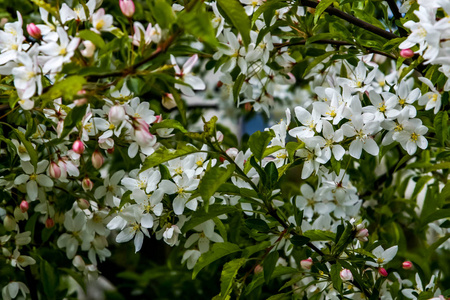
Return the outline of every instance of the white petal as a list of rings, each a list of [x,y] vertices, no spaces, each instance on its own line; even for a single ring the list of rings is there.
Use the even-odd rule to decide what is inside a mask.
[[[134,236],[136,232],[132,227],[127,227],[117,235],[116,240],[116,242],[121,243],[127,242],[131,240]]]
[[[134,241],[135,248],[135,252],[138,252],[142,247],[144,236],[145,235],[141,232],[139,230],[136,234]]]

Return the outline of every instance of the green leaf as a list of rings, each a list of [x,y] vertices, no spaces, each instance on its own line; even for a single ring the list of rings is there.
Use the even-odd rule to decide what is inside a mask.
[[[319,3],[316,7],[314,15],[314,23],[318,23],[317,22],[320,16],[334,1],[335,0],[323,0],[319,2]]]
[[[217,204],[209,207],[207,212],[203,209],[198,210],[193,213],[189,221],[188,220],[182,228],[183,232],[187,232],[192,229],[198,225],[216,217],[224,214],[228,214],[235,213],[238,209],[233,206],[221,205]]]
[[[225,168],[220,166],[216,166],[206,171],[199,184],[198,189],[203,200],[205,205],[205,209],[208,210],[208,207],[210,199],[214,194],[218,188],[230,178],[233,173],[235,169],[235,165],[230,164]]]
[[[311,241],[334,241],[334,240],[336,236],[334,233],[328,231],[318,230],[308,230],[303,233],[303,235],[309,238],[310,238]]]
[[[240,74],[234,83],[233,88],[233,98],[235,103],[237,103],[239,98],[240,91],[244,82],[246,77],[244,74]]]
[[[430,214],[423,218],[422,223],[425,225],[429,223],[437,220],[446,218],[450,217],[450,209],[440,209]]]
[[[334,248],[334,255],[340,255],[346,248],[348,244],[352,242],[354,237],[353,232],[353,227],[347,220],[347,225],[339,239]]]
[[[67,115],[64,121],[64,127],[60,138],[62,139],[68,135],[73,129],[77,124],[77,123],[81,121],[85,115],[87,106],[85,103],[85,105],[79,106],[75,106]]]
[[[227,19],[230,20],[234,27],[236,27],[242,37],[243,42],[246,47],[250,44],[250,21],[241,3],[237,0],[218,0],[217,2],[219,6],[224,12]]]
[[[38,159],[38,155],[36,151],[32,145],[31,142],[28,141],[23,133],[17,129],[14,129],[14,132],[17,137],[23,144],[26,149],[26,150],[30,157],[30,162],[34,167],[36,171]]]
[[[105,42],[104,41],[99,34],[96,33],[90,30],[86,30],[88,29],[84,30],[81,30],[78,34],[78,35],[81,39],[90,41],[98,48],[102,48],[105,46]]]
[[[436,134],[437,139],[439,140],[442,146],[445,146],[445,141],[447,140],[448,130],[448,113],[445,111],[441,111],[435,116],[434,121],[434,126]]]
[[[301,227],[304,213],[304,210],[300,210],[297,206],[294,206],[294,216],[297,226],[297,227]]]
[[[275,267],[279,257],[279,254],[277,250],[270,252],[264,260],[263,264],[264,278],[264,279],[266,283],[270,280],[273,273],[275,269]]]
[[[305,236],[295,235],[290,239],[290,240],[292,244],[296,246],[301,246],[299,247],[306,245],[310,240],[311,239]]]
[[[227,243],[217,243],[213,244],[211,250],[207,252],[202,254],[199,259],[193,270],[192,279],[195,279],[198,273],[205,267],[215,261],[227,255],[241,251],[238,245],[231,243]]]
[[[270,228],[266,222],[260,219],[246,219],[245,222],[245,224],[248,228],[258,230],[256,231],[261,232],[265,233],[270,231]]]
[[[335,51],[332,51],[328,52],[324,53],[326,54],[321,55],[316,58],[310,63],[309,63],[307,68],[305,70],[303,74],[304,76],[308,74],[315,66],[322,62],[327,58],[332,55],[335,54]]]
[[[56,271],[50,263],[43,259],[41,259],[40,268],[40,274],[41,278],[40,282],[42,283],[44,292],[45,294],[45,299],[56,299],[56,288],[57,290],[59,280],[58,279],[58,275]]]
[[[247,295],[253,291],[255,289],[260,286],[264,284],[264,277],[260,274],[256,276],[255,276],[251,283],[246,287],[245,291],[245,295]],[[297,273],[298,271],[297,269],[289,267],[279,266],[277,267],[276,267],[271,277],[274,278],[284,275],[289,274]]]
[[[76,96],[79,91],[82,90],[84,84],[86,84],[86,79],[81,76],[76,75],[74,76],[66,77],[65,79],[57,83],[50,88],[48,92],[47,92],[41,96],[44,101],[42,106],[43,106],[57,98],[63,97],[68,100],[73,100],[74,96]]]
[[[270,155],[275,152],[280,150],[284,148],[283,147],[278,145],[274,146],[273,146],[266,148],[266,149],[263,155],[263,157],[266,157]]]
[[[263,157],[263,155],[269,143],[274,136],[275,136],[272,130],[270,131],[266,131],[262,132],[258,131],[252,134],[249,139],[248,142],[249,147],[255,158],[259,161],[261,161]]]
[[[162,121],[161,122],[152,124],[152,129],[167,128],[172,128],[177,129],[184,133],[186,133],[187,132],[183,125],[179,122],[175,120],[171,119],[167,119]]]
[[[265,167],[264,170],[266,174],[267,180],[267,185],[271,186],[269,187],[271,188],[275,186],[278,181],[278,171],[276,166],[274,162],[270,161]]]
[[[355,248],[357,249],[352,250],[356,253],[376,259],[375,255],[372,254],[372,253],[361,248]]]
[[[339,262],[335,262],[337,263],[331,266],[331,268],[330,275],[333,283],[333,287],[340,293],[342,292],[342,280],[340,277],[340,272],[342,268],[342,267]]]
[[[272,0],[270,1],[265,2],[253,13],[252,18],[252,25],[255,24],[256,20],[258,20],[259,16],[267,11],[269,11],[273,10],[274,12],[278,9],[284,7],[288,5],[286,2],[282,2],[285,0]]]
[[[242,256],[248,258],[253,254],[266,249],[271,246],[271,242],[269,241],[265,241],[261,242],[256,244],[257,245],[250,246],[244,249]]]
[[[246,261],[245,257],[240,259],[236,259],[229,262],[224,265],[221,275],[221,299],[226,299],[232,291],[232,287],[234,279],[237,275],[238,271]]]
[[[168,1],[162,0],[151,0],[149,4],[149,7],[151,11],[153,17],[156,21],[157,24],[163,29],[168,29],[175,21],[175,16],[173,11],[171,5],[166,2]]]
[[[179,143],[177,149],[170,149],[163,147],[160,148],[152,154],[146,158],[144,162],[140,172],[141,172],[165,162],[169,161],[176,158],[188,155],[194,153],[199,152],[199,150],[193,146],[185,143]]]
[[[212,26],[210,13],[206,12],[205,5],[203,2],[198,2],[193,8],[189,10],[184,10],[178,14],[178,20],[181,27],[183,28],[189,33],[201,40],[209,44],[215,48],[218,44],[217,40],[215,36],[215,31]]]
[[[411,199],[415,199],[417,196],[422,190],[429,180],[433,178],[432,176],[422,176],[417,182],[414,189],[413,193],[411,197]]]

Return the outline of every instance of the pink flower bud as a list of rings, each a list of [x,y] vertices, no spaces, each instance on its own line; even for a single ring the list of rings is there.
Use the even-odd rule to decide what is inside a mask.
[[[163,119],[162,115],[156,115],[155,118],[156,118],[155,123],[160,123]]]
[[[177,106],[175,99],[171,93],[167,93],[163,95],[162,100],[162,105],[167,109],[171,109]]]
[[[48,229],[53,227],[54,225],[54,221],[53,219],[49,217],[49,219],[48,217],[45,223],[45,227],[48,228]]]
[[[413,265],[411,261],[406,261],[402,263],[402,267],[403,269],[408,270],[412,269]]]
[[[378,269],[378,272],[381,276],[386,277],[388,276],[388,273],[385,268],[381,267]]]
[[[97,150],[95,150],[92,155],[91,159],[92,161],[92,165],[95,167],[93,168],[99,169],[103,164],[104,163],[104,159],[101,153]]]
[[[108,116],[109,122],[117,126],[119,125],[125,120],[126,114],[124,107],[119,105],[114,105],[110,110]]]
[[[22,212],[23,213],[27,212],[29,208],[29,204],[26,200],[22,200],[20,204],[20,209]]]
[[[239,152],[237,148],[230,148],[226,150],[227,155],[234,159],[238,154]]]
[[[259,263],[255,268],[254,270],[254,274],[259,274],[263,272],[263,268]]]
[[[151,145],[154,139],[154,137],[149,131],[144,129],[139,129],[141,130],[135,130],[135,139],[138,144],[145,147]]]
[[[3,224],[5,228],[7,231],[11,231],[15,230],[17,225],[15,220],[12,216],[8,215],[4,218],[3,223]]]
[[[92,190],[94,185],[92,181],[87,177],[85,177],[82,181],[82,187],[84,190],[85,191],[90,191]]]
[[[353,280],[353,276],[350,270],[346,269],[344,269],[340,271],[340,276],[343,281],[351,281]]]
[[[42,37],[41,30],[33,23],[29,23],[31,24],[28,24],[26,29],[27,29],[28,34],[32,37],[37,40],[40,40]]]
[[[49,175],[53,178],[57,179],[60,178],[61,174],[61,170],[58,164],[52,161],[50,164],[49,169]]]
[[[300,264],[303,269],[305,269],[310,270],[313,264],[313,262],[311,258],[312,257],[307,258],[309,259],[301,260]]]
[[[81,198],[77,200],[77,203],[80,209],[88,209],[90,206],[90,202],[85,199]]]
[[[356,238],[360,241],[367,242],[368,240],[368,238],[367,238],[369,235],[368,229],[364,228],[360,230],[356,233],[355,239]]]
[[[410,49],[409,48],[407,49],[402,49],[400,52],[400,56],[404,58],[412,58],[414,56],[414,52]]]
[[[114,153],[114,147],[107,149],[107,153],[110,154]]]
[[[80,140],[76,140],[73,144],[72,149],[74,152],[79,154],[83,154],[83,153],[85,149],[85,147],[82,141]]]
[[[133,1],[131,0],[119,0],[119,5],[122,12],[126,17],[131,18],[133,15],[135,11],[135,6]]]
[[[85,98],[82,98],[74,100],[75,105],[77,106],[81,106],[87,103],[87,99]],[[77,95],[82,95],[86,94],[86,91],[85,90],[81,90],[77,92]]]

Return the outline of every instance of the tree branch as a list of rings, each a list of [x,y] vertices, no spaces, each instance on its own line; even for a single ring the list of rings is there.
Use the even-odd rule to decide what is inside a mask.
[[[386,0],[386,1],[388,4],[392,13],[393,13],[394,19],[398,20],[402,19],[400,18],[402,17],[397,5],[395,2],[395,0]],[[402,27],[398,27],[398,30],[401,36],[404,37],[408,36],[408,35],[407,31],[403,28]]]
[[[357,18],[351,15],[333,7],[329,7],[324,11],[331,15],[334,15],[352,24],[362,28],[375,34],[387,39],[394,39],[400,37],[395,34],[390,32]],[[315,1],[309,0],[300,0],[300,5],[309,7],[314,8],[320,3]]]

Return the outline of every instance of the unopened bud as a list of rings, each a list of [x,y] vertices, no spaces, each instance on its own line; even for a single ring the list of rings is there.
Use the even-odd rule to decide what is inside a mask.
[[[238,154],[239,152],[237,148],[230,148],[226,150],[227,155],[234,159]]]
[[[90,58],[91,57],[94,55],[96,47],[95,46],[91,41],[86,40],[81,43],[83,44],[85,48],[84,49],[80,51],[83,56],[86,57]]]
[[[53,178],[57,179],[60,178],[61,174],[61,170],[58,164],[52,161],[50,164],[49,169],[49,175]]]
[[[223,82],[222,81],[218,81],[217,84],[218,89],[219,88],[223,86]]]
[[[103,164],[104,163],[104,159],[101,153],[97,150],[96,149],[93,153],[91,158],[92,164],[95,167],[93,168],[99,169]]]
[[[77,201],[77,203],[80,209],[88,209],[90,206],[90,204],[88,200],[81,198],[80,197]]]
[[[220,156],[219,159],[221,163],[224,163],[226,159],[225,158],[224,156]]]
[[[263,272],[263,268],[259,263],[255,268],[254,270],[254,274],[259,274]]]
[[[353,276],[350,270],[346,269],[344,269],[340,271],[340,276],[343,281],[351,281],[353,280]]]
[[[307,258],[309,259],[301,260],[300,264],[303,269],[310,270],[313,264],[313,262],[311,258],[312,257]]]
[[[85,191],[90,191],[92,190],[94,185],[92,181],[87,177],[85,177],[82,181],[82,187],[84,190]]]
[[[409,48],[407,49],[402,49],[400,52],[400,56],[404,58],[412,58],[414,56],[414,52],[410,49]]]
[[[47,218],[46,222],[45,223],[45,227],[48,228],[48,229],[53,227],[54,225],[54,220],[51,218]]]
[[[135,6],[133,1],[131,0],[119,0],[119,5],[122,12],[126,17],[131,18],[134,14],[135,10]]]
[[[172,94],[168,93],[167,93],[163,95],[162,100],[162,105],[167,109],[171,109],[177,106],[176,102]]]
[[[22,212],[23,213],[27,212],[29,208],[29,204],[26,200],[22,200],[20,204],[20,209]]]
[[[34,39],[39,40],[42,38],[41,30],[33,23],[29,23],[26,28],[29,35],[34,38]]]
[[[162,122],[163,118],[162,115],[156,115],[155,118],[156,118],[155,123],[158,123]]]
[[[85,149],[85,147],[82,141],[80,140],[76,140],[73,144],[72,149],[74,152],[79,154],[83,154],[83,153]]]
[[[367,242],[368,240],[368,238],[369,234],[368,229],[364,228],[360,230],[356,233],[355,238],[356,238],[360,241]]]
[[[402,268],[406,270],[410,270],[413,266],[412,262],[410,261],[406,261],[402,263]]]
[[[388,276],[388,273],[385,268],[381,267],[378,269],[378,272],[381,276],[386,277]]]
[[[114,153],[114,147],[107,149],[107,153],[110,154]]]
[[[4,218],[4,219],[3,223],[6,230],[8,231],[12,231],[16,229],[16,222],[14,218],[12,216],[8,215]]]
[[[117,126],[119,125],[125,120],[126,114],[124,107],[120,105],[114,105],[110,110],[108,116],[109,122]]]
[[[77,106],[81,106],[87,103],[87,99],[85,98],[82,98],[74,100],[75,105]],[[82,95],[86,94],[86,91],[85,90],[81,90],[77,92],[77,95]]]

